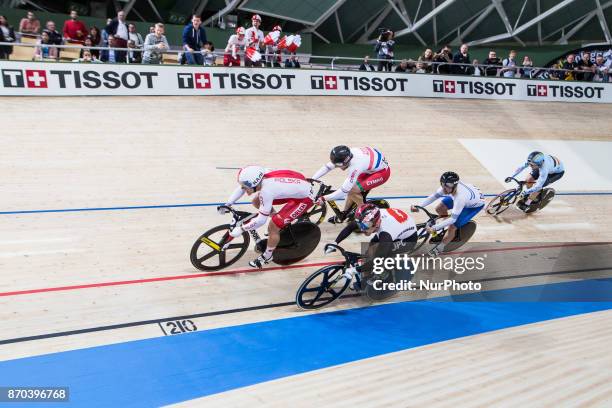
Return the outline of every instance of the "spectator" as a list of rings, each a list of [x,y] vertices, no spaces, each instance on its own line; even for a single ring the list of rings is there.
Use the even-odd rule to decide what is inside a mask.
[[[51,44],[57,45],[61,45],[63,40],[61,34],[56,30],[56,26],[54,22],[52,21],[47,21],[46,26],[43,32],[47,32],[49,36],[49,40]]]
[[[35,50],[35,59],[39,60],[50,59],[57,59],[58,55],[58,49],[54,47],[49,47],[49,45],[52,45],[48,31],[43,31],[40,38],[37,42],[37,46]]]
[[[110,24],[105,29],[110,38],[111,34],[114,39],[112,43],[109,40],[109,45],[115,48],[128,48],[129,33],[124,10],[118,10],[116,18],[112,20]],[[126,62],[127,58],[127,54],[126,51],[120,50],[115,50],[115,62]]]
[[[37,36],[41,28],[40,21],[37,19],[32,11],[28,11],[26,17],[22,18],[19,25],[19,31],[23,34],[28,34],[31,36]]]
[[[578,70],[582,72],[576,73],[576,79],[582,81],[592,81],[594,76],[594,64],[591,60],[591,55],[589,51],[583,51],[581,59],[578,65]]]
[[[109,45],[109,35],[106,29],[106,28],[112,21],[111,17],[110,19],[109,17],[106,22],[106,25],[104,29],[102,30],[101,35],[101,45],[104,47],[108,47]]]
[[[578,68],[578,64],[575,60],[575,55],[571,54],[569,55],[568,55],[566,60],[563,64],[561,68],[565,70],[563,74],[563,79],[567,81],[568,80],[574,80],[576,79],[575,72]]]
[[[202,45],[207,41],[205,29],[201,25],[202,22],[200,16],[194,15],[193,16],[190,24],[186,25],[183,31],[182,36],[183,49],[185,50],[184,56],[186,60],[187,64],[194,65],[192,64],[203,65],[203,59],[202,54],[195,51],[200,51]]]
[[[236,34],[231,35],[226,46],[225,51],[223,63],[224,66],[240,66],[240,57],[239,52],[244,49],[246,44],[245,33],[245,29],[242,27],[238,27],[236,30]]]
[[[216,57],[214,53],[215,48],[213,43],[209,41],[208,41],[204,43],[202,52],[203,60],[203,65],[206,66],[214,66],[216,63]]]
[[[434,58],[434,54],[432,50],[430,49],[426,49],[424,53],[418,58],[418,61],[422,62],[423,69],[424,69],[426,73],[431,73],[433,68],[432,61],[433,63]]]
[[[131,23],[128,26],[128,48],[133,48],[142,49],[144,42],[141,35],[137,31],[135,24]],[[130,51],[128,56],[130,63],[140,63],[142,59],[142,52]],[[133,44],[131,47],[129,44],[131,40]]]
[[[285,61],[285,68],[301,68],[301,66],[298,59],[296,54],[294,52],[292,55],[288,57]]]
[[[552,65],[550,70],[548,72],[548,79],[553,80],[560,80],[563,76],[564,78],[564,72],[562,71],[558,71],[561,69],[561,65],[557,63]]]
[[[81,58],[73,60],[73,62],[93,63],[99,63],[102,61],[100,61],[94,57],[93,56],[90,50],[86,49],[85,49]]]
[[[101,35],[100,30],[96,26],[92,26],[89,31],[89,37],[91,38],[92,46],[96,47],[100,47],[102,39],[101,40]],[[94,55],[95,57],[95,54],[91,54]]]
[[[165,28],[163,23],[157,23],[154,27],[154,32],[147,35],[144,42],[144,48],[143,63],[150,64],[161,64],[163,53],[169,49],[169,44],[164,34]]]
[[[86,50],[90,52],[94,58],[99,59],[100,55],[99,50],[92,50],[91,48],[93,45],[92,37],[88,35],[85,40],[84,46],[85,47],[81,49],[80,54],[80,58],[83,58],[84,51]]]
[[[273,28],[272,32],[278,32],[278,38],[273,44],[267,45],[265,49],[266,59],[266,67],[281,67],[281,56],[279,51],[277,45],[280,39],[280,33],[282,32],[282,28],[278,25]]]
[[[369,63],[369,56],[365,56],[362,64],[360,65],[359,70],[364,71],[375,71],[375,69],[373,65]]]
[[[499,72],[503,77],[508,78],[512,78],[517,76],[519,70],[516,68],[518,65],[516,59],[517,54],[515,50],[510,50],[508,57],[503,60],[502,63],[503,68]]]
[[[419,62],[416,63],[415,70],[414,72],[418,74],[425,73],[427,73],[426,68],[424,63],[419,61]]]
[[[453,65],[453,73],[463,75],[469,75],[471,70],[470,63],[471,65],[471,60],[468,51],[468,44],[462,44],[458,53],[453,56],[453,64],[465,64],[463,65]]]
[[[610,68],[606,66],[604,56],[600,54],[601,55],[597,55],[594,66],[594,76],[593,81],[598,82],[609,82],[609,72]]]
[[[78,14],[76,10],[71,10],[70,15],[70,20],[65,21],[63,29],[63,34],[64,38],[67,42],[83,44],[87,34],[87,29],[85,25],[82,21],[78,20]]]
[[[483,65],[485,65],[484,72],[487,77],[492,77],[497,76],[499,69],[502,65],[499,57],[497,57],[495,50],[490,50],[488,54],[488,58],[483,61]]]
[[[482,76],[483,71],[484,71],[480,65],[479,61],[478,59],[474,59],[472,62],[472,67],[470,73],[474,76]],[[490,52],[489,55],[490,57]]]
[[[15,35],[13,27],[9,25],[8,21],[4,15],[0,15],[0,42],[15,42]],[[13,47],[9,45],[0,45],[0,59],[8,59],[13,50]]]
[[[445,45],[439,52],[434,55],[434,61],[437,63],[433,71],[441,74],[447,74],[451,73],[451,66],[447,64],[452,62],[452,51],[450,45]]]
[[[408,60],[405,59],[400,62],[400,64],[395,68],[395,72],[408,72],[410,71],[408,63]]]
[[[376,42],[375,49],[377,53],[377,59],[379,59],[378,67],[378,71],[392,71],[394,54],[394,32],[390,30],[382,31]]]
[[[246,48],[253,48],[257,51],[260,52],[260,47],[264,45],[264,34],[259,28],[261,24],[261,18],[258,14],[252,15],[252,27],[248,28],[245,33],[246,43]],[[245,67],[257,66],[261,66],[262,62],[261,60],[256,62],[252,61],[245,55]]]
[[[523,68],[519,70],[520,76],[520,77],[527,78],[532,78],[534,74],[533,65],[533,63],[529,56],[524,56],[523,62],[522,65]]]
[[[112,48],[115,47],[115,40],[113,35],[108,35],[108,43],[109,49],[102,50],[101,54],[100,52],[100,57],[101,61],[111,63],[115,63],[119,62],[117,59],[117,52]]]
[[[128,63],[141,63],[142,59],[142,55],[141,52],[137,51],[133,51],[129,50],[127,58],[128,58]],[[127,48],[131,49],[139,49],[136,44],[133,40],[128,40]]]

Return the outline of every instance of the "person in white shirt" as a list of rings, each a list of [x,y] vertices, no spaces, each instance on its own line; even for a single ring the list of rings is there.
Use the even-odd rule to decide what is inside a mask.
[[[448,217],[427,229],[432,233],[448,228],[440,244],[429,253],[432,255],[437,255],[444,251],[444,247],[455,238],[457,230],[468,223],[474,216],[483,209],[485,204],[484,197],[480,191],[473,185],[461,182],[457,173],[449,171],[442,174],[440,181],[441,187],[435,192],[424,200],[420,206],[425,207],[437,200],[443,198],[436,208],[436,211],[440,217]],[[413,205],[410,209],[414,212],[419,210]],[[449,218],[448,210],[452,210]]]
[[[330,162],[324,165],[311,178],[317,180],[337,167],[348,171],[348,176],[340,188],[334,192],[321,197],[317,201],[317,205],[323,205],[324,201],[346,199],[343,215],[339,217],[333,217],[327,220],[331,223],[342,223],[353,207],[363,204],[365,195],[372,189],[385,183],[390,177],[390,168],[383,154],[377,149],[371,147],[351,148],[342,144],[333,148],[330,154]]]
[[[245,30],[243,27],[238,27],[235,34],[233,34],[229,39],[225,51],[223,62],[223,66],[240,66],[240,57],[239,53],[243,51],[246,45]]]
[[[261,18],[258,14],[252,15],[252,27],[248,28],[245,33],[246,43],[245,48],[253,48],[257,51],[260,52],[260,47],[264,45],[264,36],[263,32],[259,28],[261,24]],[[253,61],[246,56],[245,57],[245,67],[257,66],[261,66],[262,60],[257,61]]]
[[[249,196],[255,193],[252,203],[259,211],[259,215],[244,224],[236,227],[230,231],[230,236],[235,238],[241,235],[245,231],[255,230],[263,225],[271,216],[271,221],[268,225],[268,238],[266,250],[256,259],[250,262],[250,266],[260,268],[271,260],[273,252],[280,240],[280,230],[300,217],[313,205],[314,194],[311,185],[301,173],[290,170],[271,170],[258,166],[248,166],[241,169],[238,174],[239,187],[232,193],[225,206],[233,206],[246,192]],[[228,210],[222,206],[217,208],[219,213],[224,213]],[[273,205],[284,205],[278,212],[274,210]]]

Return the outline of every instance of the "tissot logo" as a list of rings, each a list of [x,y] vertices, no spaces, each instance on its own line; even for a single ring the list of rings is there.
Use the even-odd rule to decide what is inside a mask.
[[[435,93],[458,94],[474,94],[479,95],[483,94],[488,95],[507,95],[512,96],[514,92],[514,88],[517,84],[504,82],[489,82],[466,80],[432,80],[433,90]]]
[[[78,89],[83,88],[94,89],[103,88],[114,89],[121,88],[134,89],[144,87],[149,89],[153,88],[153,78],[159,75],[155,72],[134,72],[130,71],[121,73],[111,71],[101,72],[90,70],[81,71],[73,70],[14,70],[2,69],[2,83],[5,88],[43,88]]]
[[[212,74],[208,73],[177,73],[178,85],[179,89],[252,89],[292,89],[292,80],[295,79],[295,75],[277,74],[264,75],[259,73],[253,74],[242,73],[238,74],[232,73],[216,73]]]
[[[25,77],[22,70],[5,70],[2,70],[3,87],[8,88],[48,88],[47,75],[45,70],[25,70]]]
[[[397,91],[405,92],[408,79],[404,77],[388,77],[384,78],[364,76],[346,76],[342,75],[338,76],[321,76],[311,75],[311,89],[317,90],[360,91],[373,91],[377,92],[386,91],[392,92]]]
[[[209,73],[197,73],[193,74],[187,73],[178,73],[177,76],[178,78],[179,88],[184,89],[189,89],[193,88],[200,89],[211,89],[212,85],[211,77]]]
[[[528,85],[527,90],[528,96],[539,96],[544,97],[548,95],[548,92],[547,85]]]
[[[585,86],[577,85],[551,85],[541,84],[539,85],[527,85],[527,95],[531,97],[555,97],[579,99],[601,99],[604,87]]]

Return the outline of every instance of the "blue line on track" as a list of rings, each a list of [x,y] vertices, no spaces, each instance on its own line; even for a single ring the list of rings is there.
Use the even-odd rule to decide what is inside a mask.
[[[0,215],[34,214],[41,213],[85,212],[92,211],[112,211],[127,210],[150,209],[182,208],[187,207],[205,207],[222,205],[222,202],[215,202],[211,203],[176,204],[160,205],[129,206],[111,207],[95,207],[79,208],[57,209],[27,210],[5,211],[0,211]],[[561,196],[607,196],[612,195],[612,192],[557,192],[556,195]],[[413,199],[426,198],[426,195],[408,195],[404,196],[379,196],[371,198],[394,200],[392,199]],[[241,205],[250,204],[250,201],[235,203]],[[485,197],[493,197],[497,194],[485,194]]]
[[[0,362],[0,384],[20,386],[69,386],[71,406],[96,407],[122,406],[141,407],[166,405],[311,371],[435,343],[522,325],[587,313],[612,309],[612,279],[596,279],[491,291],[484,294],[469,294],[428,301],[403,302],[281,319],[88,348]]]

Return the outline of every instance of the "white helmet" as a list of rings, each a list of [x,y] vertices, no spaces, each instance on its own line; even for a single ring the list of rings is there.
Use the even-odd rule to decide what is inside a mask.
[[[254,189],[260,184],[263,179],[265,173],[265,169],[260,166],[246,166],[239,171],[238,176],[238,183],[242,186],[248,188]]]

